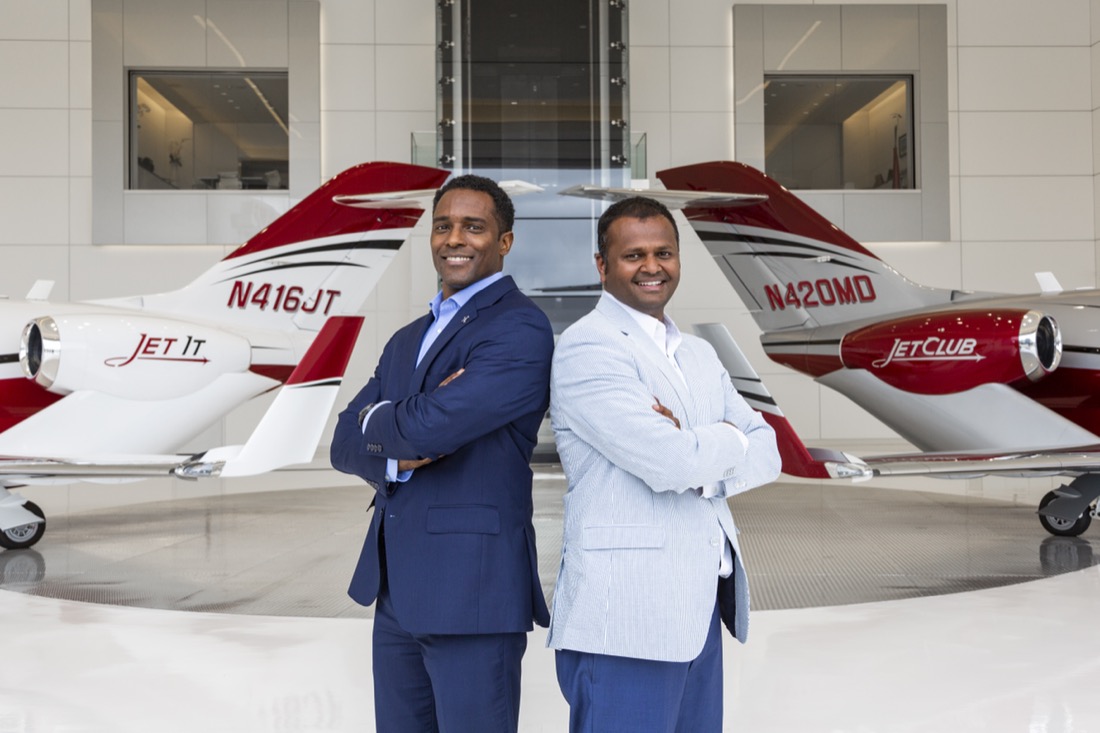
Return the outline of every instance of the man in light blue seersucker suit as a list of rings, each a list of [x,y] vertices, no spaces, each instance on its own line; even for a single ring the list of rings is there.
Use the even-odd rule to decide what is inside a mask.
[[[678,232],[670,212],[655,200],[636,197],[613,204],[599,220],[596,264],[605,290],[595,309],[564,332],[554,352],[551,385],[552,424],[569,488],[564,500],[563,557],[555,592],[548,645],[556,650],[558,680],[570,707],[571,733],[719,733],[722,728],[722,668],[720,619],[742,643],[747,635],[749,597],[736,529],[725,498],[776,479],[781,465],[771,427],[739,397],[713,349],[703,340],[680,332],[663,311],[678,284],[680,271]]]

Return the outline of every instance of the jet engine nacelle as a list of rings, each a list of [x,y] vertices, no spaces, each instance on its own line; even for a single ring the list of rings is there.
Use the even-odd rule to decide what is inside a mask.
[[[193,393],[223,374],[247,371],[251,361],[250,343],[245,339],[215,328],[178,321],[139,315],[73,314],[61,316],[45,316],[34,319],[25,326],[22,334],[19,358],[24,374],[52,393],[66,394],[80,390],[90,390],[137,400],[171,399]]]
[[[1062,354],[1061,333],[1052,317],[1033,310],[1000,309],[996,310],[952,311],[910,316],[868,326],[849,333],[841,340],[840,353],[843,364],[851,369],[865,369],[888,384],[911,393],[932,395],[961,392],[986,383],[1008,384],[1025,379],[1036,381],[1057,368]]]

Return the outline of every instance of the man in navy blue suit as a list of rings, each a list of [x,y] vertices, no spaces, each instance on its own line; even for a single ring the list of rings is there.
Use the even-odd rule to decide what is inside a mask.
[[[518,728],[521,660],[533,621],[545,627],[550,619],[537,574],[530,460],[548,403],[553,334],[547,318],[502,272],[503,260],[513,244],[514,209],[507,195],[490,179],[470,175],[454,178],[436,193],[429,246],[443,286],[430,305],[431,312],[399,330],[387,343],[373,377],[339,416],[330,454],[334,468],[360,476],[375,489],[375,511],[348,593],[361,605],[374,603],[373,668],[377,733],[437,732],[512,733]]]

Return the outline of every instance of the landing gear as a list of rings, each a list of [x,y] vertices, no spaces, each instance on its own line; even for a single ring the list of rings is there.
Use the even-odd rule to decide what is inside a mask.
[[[39,541],[45,533],[46,523],[44,517],[44,513],[38,505],[28,500],[23,504],[23,508],[43,520],[42,522],[23,524],[0,532],[0,547],[7,549],[23,549],[31,547]]]
[[[1053,491],[1046,494],[1039,503],[1039,519],[1041,524],[1050,534],[1063,537],[1076,537],[1083,533],[1091,525],[1093,508],[1083,512],[1074,520],[1045,515],[1040,512],[1059,496]]]

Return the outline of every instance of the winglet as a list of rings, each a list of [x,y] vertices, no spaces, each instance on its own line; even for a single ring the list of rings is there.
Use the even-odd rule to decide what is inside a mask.
[[[711,323],[694,325],[694,331],[713,346],[739,394],[764,417],[776,432],[777,444],[782,461],[782,471],[788,475],[814,479],[845,478],[864,480],[872,477],[872,472],[860,459],[837,451],[807,447],[797,434],[725,326]]]
[[[176,469],[175,473],[184,479],[218,475],[225,477],[254,475],[293,464],[310,462],[313,458],[331,410],[363,321],[362,316],[339,316],[328,319],[244,446],[228,446],[211,450]]]

